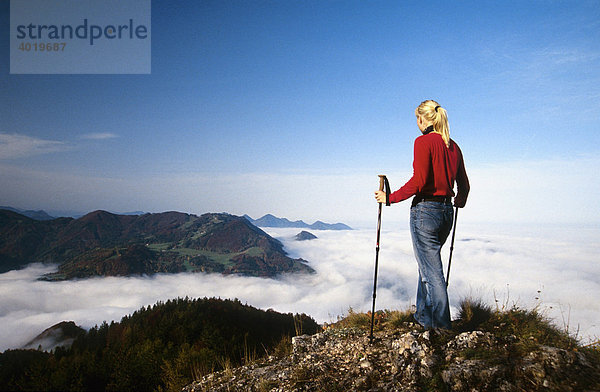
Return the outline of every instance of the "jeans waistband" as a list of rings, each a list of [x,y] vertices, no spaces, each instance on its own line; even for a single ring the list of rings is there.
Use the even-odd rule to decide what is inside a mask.
[[[424,195],[418,195],[413,198],[412,203],[413,207],[422,201],[429,201],[441,203],[446,204],[451,204],[452,197],[450,196],[444,196]]]

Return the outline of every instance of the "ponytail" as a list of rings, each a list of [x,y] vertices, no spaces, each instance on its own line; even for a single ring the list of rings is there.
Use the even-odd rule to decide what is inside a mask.
[[[433,133],[439,133],[448,148],[450,145],[449,125],[447,115],[447,111],[443,108],[434,100],[425,100],[416,108],[415,114],[422,117],[434,127]]]

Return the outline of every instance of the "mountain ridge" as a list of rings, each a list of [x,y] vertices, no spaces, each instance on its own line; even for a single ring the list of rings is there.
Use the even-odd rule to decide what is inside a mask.
[[[302,260],[288,257],[281,243],[243,218],[228,214],[207,213],[200,216],[173,211],[155,214],[133,215],[119,215],[101,210],[91,212],[80,218],[59,218],[47,221],[38,221],[8,210],[0,210],[0,273],[21,268],[32,262],[52,263],[59,264],[58,272],[45,276],[46,280],[59,280],[97,276],[126,276],[134,274],[151,274],[161,272],[213,272],[268,277],[287,272],[315,272]]]
[[[243,216],[256,226],[261,227],[295,228],[306,228],[316,230],[352,230],[351,227],[342,223],[335,223],[333,224],[325,223],[319,220],[316,221],[312,224],[308,224],[301,220],[291,221],[286,218],[280,218],[271,214],[267,214],[262,217],[257,219],[254,219],[247,215]]]
[[[42,210],[24,210],[7,206],[0,206],[0,210],[1,209],[12,211],[36,220],[51,220],[56,219],[56,217],[49,215],[46,211]]]
[[[42,209],[38,210],[25,210],[8,206],[0,206],[0,210],[9,210],[20,214],[36,220],[51,220],[59,218],[74,218],[76,219],[85,216],[87,213],[72,211],[51,210],[47,211]],[[147,213],[143,211],[130,211],[128,212],[110,212],[118,215],[143,215]]]

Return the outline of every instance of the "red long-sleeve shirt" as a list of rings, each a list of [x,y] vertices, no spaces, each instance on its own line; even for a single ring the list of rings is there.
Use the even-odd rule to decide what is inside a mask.
[[[457,187],[457,193],[453,204],[459,207],[464,207],[470,188],[461,151],[457,144],[452,140],[447,148],[440,134],[430,132],[416,138],[414,146],[413,177],[403,186],[391,194],[389,199],[392,204],[405,200],[414,195],[455,196],[453,189],[456,181]]]

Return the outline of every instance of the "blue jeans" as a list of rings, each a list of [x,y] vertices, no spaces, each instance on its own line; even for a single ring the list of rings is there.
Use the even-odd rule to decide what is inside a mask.
[[[453,205],[431,201],[423,201],[410,208],[410,227],[414,251],[419,271],[419,279],[417,293],[415,318],[424,328],[451,328],[449,303],[440,252],[451,230],[453,221]]]

